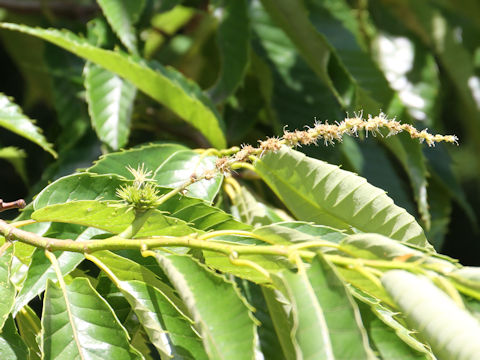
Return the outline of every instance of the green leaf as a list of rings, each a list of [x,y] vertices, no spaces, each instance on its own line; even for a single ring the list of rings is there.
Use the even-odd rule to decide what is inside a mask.
[[[297,358],[324,359],[340,358],[345,359],[375,359],[373,353],[369,346],[366,332],[362,324],[358,307],[343,283],[338,277],[333,268],[319,255],[312,262],[311,267],[307,270],[301,268],[297,274],[286,271],[276,278],[276,282],[285,289],[285,294],[292,304],[294,321],[294,325],[292,333],[298,343]]]
[[[48,221],[75,224],[94,227],[115,234],[119,234],[131,224],[135,218],[135,213],[124,206],[121,206],[119,202],[109,202],[86,200],[72,201],[67,203],[47,206],[35,211],[32,215],[32,219],[43,222]],[[164,215],[158,210],[154,210],[135,237],[143,237],[163,235],[181,236],[195,233],[195,231],[184,222],[178,219],[169,217]]]
[[[55,272],[49,260],[47,259],[43,250],[37,248],[33,255],[32,260],[28,268],[25,280],[21,289],[16,298],[14,308],[15,315],[36,296],[43,292],[45,288],[47,279],[55,279]],[[70,252],[55,253],[56,254],[62,274],[66,275],[72,271],[82,262],[84,258],[83,254]],[[87,240],[100,232],[97,229],[86,229],[77,236],[77,240]],[[68,236],[66,227],[62,226],[60,230],[63,236]],[[62,238],[62,236],[57,237]]]
[[[34,209],[37,210],[48,205],[59,204],[77,200],[118,200],[116,193],[116,189],[123,185],[132,183],[121,176],[112,174],[104,175],[98,175],[94,173],[80,173],[63,177],[50,184],[37,195],[34,202]],[[171,217],[177,218],[191,224],[195,228],[203,231],[228,229],[249,230],[250,226],[234,220],[230,214],[224,212],[216,207],[207,205],[204,201],[181,195],[176,195],[159,206],[158,210],[164,212]],[[159,188],[159,193],[166,193],[170,189]]]
[[[157,254],[157,260],[189,310],[201,335],[206,352],[211,359],[254,359],[255,325],[248,307],[234,285],[222,276],[216,274],[189,257],[176,255],[164,256]]]
[[[217,9],[215,13],[220,12],[220,23],[217,30],[217,40],[222,61],[220,72],[219,76],[215,85],[209,92],[212,99],[217,103],[221,102],[234,93],[236,89],[243,80],[248,66],[249,54],[249,21],[246,0],[222,0],[223,7]]]
[[[257,330],[259,339],[259,343],[260,349],[265,359],[283,360],[288,358],[284,354],[281,343],[279,339],[281,335],[277,336],[277,335],[273,321],[274,316],[281,315],[271,313],[267,305],[266,297],[269,296],[263,294],[273,294],[273,290],[253,284],[247,281],[237,281],[237,285],[241,286],[242,292],[245,296],[247,300],[255,309],[255,317],[259,320],[260,324]],[[288,327],[281,328],[281,333],[285,334],[291,344],[291,340],[287,331]],[[288,359],[294,359],[294,351],[288,355],[292,355]]]
[[[57,116],[57,120],[61,127],[62,131],[57,141],[61,152],[60,160],[66,156],[65,150],[73,148],[85,134],[89,128],[89,119],[87,107],[84,100],[81,98],[81,94],[84,90],[81,81],[82,72],[84,67],[84,61],[70,53],[49,43],[45,43],[45,58],[52,87],[52,94],[54,106]]]
[[[43,333],[42,340],[42,346],[45,358],[54,359],[92,358],[102,359],[141,359],[142,357],[137,351],[130,346],[126,330],[119,324],[118,320],[109,305],[98,294],[86,278],[75,278],[71,284],[56,285],[49,279],[45,295],[42,322]]]
[[[254,195],[245,187],[241,185],[240,191],[235,192],[235,196],[231,199],[232,203],[231,212],[240,220],[255,227],[257,226],[266,225],[287,220],[289,220],[289,216],[281,210],[273,208],[255,199]]]
[[[48,205],[59,204],[77,200],[114,200],[119,198],[116,195],[116,189],[125,184],[126,180],[119,176],[111,174],[107,175],[100,175],[89,173],[81,173],[66,176],[59,179],[45,187],[35,198],[33,205],[34,209],[37,210]]]
[[[42,356],[37,339],[40,339],[41,333],[41,324],[40,320],[31,307],[25,306],[16,314],[15,318],[21,338],[26,344],[29,349],[29,360],[41,360]]]
[[[34,121],[25,115],[23,113],[20,107],[13,102],[13,100],[2,93],[0,93],[0,127],[3,127],[35,143],[54,156],[57,157],[56,153],[53,149],[52,144],[48,143],[45,137],[41,134],[41,130],[34,125]]]
[[[145,0],[97,0],[107,20],[114,31],[125,46],[133,53],[137,53],[137,42],[134,25],[137,20],[138,20],[145,5]]]
[[[216,148],[223,148],[227,145],[223,130],[224,126],[223,122],[215,108],[195,83],[188,80],[175,70],[157,64],[154,69],[143,62],[122,53],[98,48],[89,44],[84,40],[67,31],[60,31],[53,29],[43,29],[14,24],[2,23],[0,27],[6,29],[23,32],[43,39],[61,47],[114,73],[128,80],[139,89],[166,106],[175,113],[198,129]]]
[[[367,183],[365,179],[354,174],[322,161],[310,158],[299,152],[284,147],[276,152],[270,152],[254,162],[255,170],[298,219],[305,221],[310,221],[340,229],[349,229],[351,225],[364,232],[372,232],[382,234],[393,239],[402,241],[423,247],[432,247],[428,244],[422,229],[411,215],[394,204],[384,191]]]
[[[435,286],[431,281],[424,277],[414,275],[408,272],[400,270],[393,270],[383,274],[382,283],[394,300],[411,326],[428,342],[437,358],[442,359],[456,359],[460,360],[475,359],[480,352],[480,344],[477,339],[480,335],[480,323],[466,311],[462,309],[446,294]]]
[[[24,150],[13,147],[5,147],[0,149],[0,159],[4,159],[12,164],[15,170],[21,177],[25,184],[28,184],[28,177],[26,168],[25,163],[26,154]]]
[[[287,245],[291,245],[293,243],[297,243],[309,241],[329,241],[337,244],[348,235],[340,231],[326,226],[313,224],[299,221],[293,221],[291,222],[283,222],[264,226],[253,230],[253,233],[264,241],[268,243]]]
[[[127,144],[130,129],[131,117],[133,109],[133,104],[136,93],[136,88],[128,81],[121,78],[117,75],[94,64],[89,63],[85,66],[84,73],[84,82],[86,90],[86,97],[93,126],[96,131],[99,138],[114,150],[117,150]]]
[[[161,291],[182,314],[186,314],[187,311],[182,302],[171,287],[158,278],[158,276],[151,270],[137,261],[118,255],[109,251],[96,251],[93,255],[89,255],[89,259],[99,265],[102,264],[107,267],[110,271],[114,273],[116,278],[120,281],[138,281],[146,283]],[[156,262],[154,262],[159,271],[161,272]]]
[[[367,306],[360,303],[359,306],[361,313],[363,322],[368,333],[369,337],[383,359],[400,359],[404,360],[417,359],[429,359],[426,355],[411,348],[400,339],[395,333],[393,329],[388,326],[375,315]]]
[[[15,326],[15,323],[11,315],[6,322],[1,334],[0,335],[0,359],[17,360],[24,360],[28,358],[29,351],[25,344],[19,335]]]
[[[128,301],[148,335],[151,341],[159,351],[167,356],[176,356],[193,359],[206,358],[199,336],[191,329],[191,322],[177,306],[178,301],[172,289],[163,283],[145,268],[129,260],[125,259],[106,251],[88,257],[103,270]],[[140,281],[133,278],[143,279]]]
[[[386,106],[390,103],[393,93],[383,74],[371,58],[362,38],[361,25],[351,8],[345,0],[328,0],[324,1],[312,0],[306,0],[304,4],[310,20],[318,35],[315,39],[319,42],[324,41],[330,49],[332,55],[339,63],[340,69],[344,71],[353,89],[353,99],[346,98],[346,105],[356,110],[363,110],[367,112],[377,112],[379,107]],[[304,48],[309,49],[307,44],[301,44]],[[331,77],[335,84],[336,79]],[[313,53],[309,55],[314,57]]]
[[[375,315],[376,319],[369,320],[371,314],[367,314],[367,319],[364,319],[364,310],[361,305],[362,319],[367,327],[370,321],[374,322],[376,327],[378,326],[381,330],[385,324],[388,328],[383,329],[387,332],[394,331],[398,339],[391,338],[392,343],[397,343],[399,338],[400,339],[409,346],[412,353],[422,353],[428,360],[436,360],[429,347],[416,338],[416,331],[408,329],[403,319],[398,317],[398,312],[392,310],[392,308],[382,305],[380,299],[375,298],[357,289],[351,288],[352,294],[360,301],[359,305],[365,304],[371,307],[369,313],[373,313]],[[371,328],[367,328],[367,329],[372,340],[377,339],[382,343],[377,346],[384,348],[384,351],[390,351],[390,344],[384,344],[385,338],[389,339],[392,334],[382,334],[380,329],[379,334],[374,334],[374,330]],[[398,344],[397,345],[400,350],[404,347]],[[384,325],[379,324],[377,320],[380,320]]]
[[[311,69],[304,60],[291,40],[274,22],[264,10],[259,2],[253,2],[250,9],[250,16],[252,20],[252,26],[259,44],[254,43],[254,49],[263,59],[263,63],[257,56],[252,56],[253,71],[261,84],[262,95],[264,96],[269,117],[279,121],[276,131],[280,132],[282,127],[286,125],[301,128],[309,121],[313,121],[313,113],[320,119],[338,119],[343,115],[340,109],[338,98],[333,95],[326,83],[324,78],[320,79],[312,74]],[[298,25],[301,20],[294,22]],[[299,2],[294,2],[293,6]]]
[[[10,279],[11,273],[11,266],[12,260],[13,248],[11,245],[7,250],[0,255],[0,299],[2,299],[0,303],[0,330],[2,329],[13,307],[15,299],[16,291],[14,286]]]
[[[399,242],[378,234],[361,233],[348,236],[342,241],[341,246],[361,258],[371,259],[394,260],[397,258],[402,258],[406,256],[408,258],[398,261],[406,261],[411,262],[420,261],[427,264],[434,264],[438,265],[439,270],[447,272],[455,270],[457,267],[454,261],[448,261],[441,257],[436,257],[436,253],[430,252],[423,252],[408,246]]]
[[[431,225],[431,216],[429,211],[429,207],[427,199],[427,180],[428,172],[426,166],[426,159],[422,151],[422,144],[413,141],[405,134],[399,134],[388,139],[384,140],[384,144],[390,149],[392,154],[398,159],[409,178],[415,200],[417,204],[418,211],[425,225],[425,229],[429,229]]]
[[[200,175],[206,170],[214,169],[216,157],[209,156],[203,157],[195,152],[180,145],[168,144],[154,144],[106,155],[101,158],[87,171],[100,174],[116,174],[133,180],[133,175],[128,171],[127,165],[135,169],[144,164],[146,170],[153,172],[153,178],[158,186],[174,188],[183,184],[190,180],[192,174]],[[186,196],[198,198],[210,202],[212,202],[219,190],[223,177],[219,175],[213,179],[200,181],[188,187]]]

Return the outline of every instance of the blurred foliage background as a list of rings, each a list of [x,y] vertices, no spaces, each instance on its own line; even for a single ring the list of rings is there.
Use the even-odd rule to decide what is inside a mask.
[[[280,0],[123,0],[130,28],[122,29],[108,26],[104,16],[105,2],[85,0],[0,0],[0,21],[43,27],[65,28],[86,38],[92,45],[129,53],[154,67],[156,63],[173,67],[199,85],[215,105],[224,122],[228,146],[253,143],[268,136],[280,135],[285,127],[291,130],[311,125],[316,121],[340,121],[348,114],[375,115],[382,111],[388,116],[434,133],[454,134],[459,137],[460,147],[437,145],[431,148],[402,136],[346,138],[340,145],[302,148],[307,154],[361,174],[373,184],[386,190],[396,203],[417,217],[437,250],[459,259],[465,265],[480,265],[480,237],[477,223],[480,215],[480,29],[480,3],[476,0],[306,0],[302,1]],[[211,146],[202,133],[149,97],[125,82],[117,83],[128,89],[114,123],[105,125],[99,118],[90,75],[99,69],[70,53],[36,38],[14,32],[0,30],[0,92],[13,98],[28,116],[35,120],[59,155],[56,159],[36,145],[2,128],[0,132],[0,196],[7,201],[21,198],[30,199],[52,180],[90,165],[99,155],[147,142],[160,141],[179,142],[195,148]],[[255,191],[260,198],[272,196],[259,186]]]

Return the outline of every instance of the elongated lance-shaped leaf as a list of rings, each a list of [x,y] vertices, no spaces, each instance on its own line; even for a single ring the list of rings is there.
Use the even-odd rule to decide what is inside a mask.
[[[460,308],[448,295],[434,285],[431,281],[424,277],[414,275],[408,272],[400,270],[393,270],[383,274],[382,283],[394,300],[411,326],[428,342],[437,358],[442,359],[475,360],[480,352],[480,344],[477,340],[480,336],[480,323],[469,313],[465,310]]]
[[[46,206],[36,211],[32,214],[32,218],[41,221],[49,221],[76,224],[85,226],[89,226],[116,234],[120,233],[135,221],[135,212],[122,205],[118,202],[104,202],[89,200],[83,200],[81,201],[73,201],[66,203]],[[166,216],[158,210],[153,210],[146,221],[138,232],[136,233],[135,237],[145,237],[159,235],[165,235],[178,236],[187,235],[197,232],[181,220]]]
[[[90,63],[85,65],[84,74],[84,82],[86,89],[86,97],[93,126],[99,138],[114,150],[117,150],[126,145],[130,131],[131,118],[136,91],[136,88],[128,81],[123,79],[117,75],[94,64]]]
[[[146,170],[152,172],[152,179],[160,186],[174,188],[187,182],[193,174],[200,176],[204,171],[214,169],[216,157],[210,156],[203,157],[195,152],[183,146],[174,144],[154,144],[144,146],[106,155],[101,158],[87,171],[100,174],[116,174],[133,180],[133,176],[127,168],[127,166],[136,169],[140,166],[144,166]],[[186,196],[199,198],[211,203],[218,192],[221,185],[222,176],[218,175],[214,179],[198,181],[187,188]]]
[[[107,20],[112,28],[124,45],[128,48],[130,52],[135,53],[137,52],[137,42],[134,25],[140,16],[145,4],[145,0],[97,0]]]
[[[456,261],[451,261],[447,258],[432,252],[424,252],[410,247],[381,235],[375,234],[362,233],[348,236],[343,239],[341,243],[342,248],[349,251],[359,258],[374,259],[409,261],[413,262],[418,261],[428,264],[436,264],[441,271],[448,272],[457,269]]]
[[[165,68],[156,63],[155,70],[144,62],[119,52],[101,49],[91,45],[84,40],[67,31],[61,31],[53,29],[43,29],[8,23],[0,23],[1,28],[23,32],[43,39],[61,47],[114,73],[128,80],[139,89],[166,106],[175,113],[198,129],[215,147],[224,148],[226,144],[223,121],[214,107],[197,85],[172,68]]]
[[[254,162],[255,170],[299,220],[308,221],[330,226],[340,229],[348,229],[351,225],[362,231],[378,233],[391,238],[423,247],[432,247],[428,244],[422,229],[411,215],[394,204],[384,191],[367,183],[365,179],[350,172],[341,169],[337,166],[315,159],[306,157],[303,153],[283,147],[276,152],[270,152]]]
[[[30,306],[25,306],[15,315],[15,321],[22,339],[25,343],[29,349],[29,355],[28,360],[41,360],[41,353],[37,339],[39,339],[41,335],[41,322],[39,318]]]
[[[45,296],[42,320],[42,347],[45,358],[52,359],[139,359],[143,357],[129,344],[128,334],[118,321],[113,311],[106,301],[96,292],[86,278],[76,278],[69,284],[65,284],[62,280],[58,286],[52,280],[48,280]]]
[[[11,246],[2,253],[4,254],[0,254],[0,299],[2,299],[0,303],[0,332],[3,327],[6,320],[13,307],[15,299],[15,293],[16,293],[14,284],[10,281],[11,270],[11,266],[13,250],[13,246]]]
[[[288,301],[280,291],[265,287],[262,287],[262,292],[270,317],[272,323],[278,338],[283,356],[288,360],[292,360],[296,359],[298,344],[290,331],[293,327],[293,319],[289,316],[288,309],[290,305]],[[259,332],[260,337],[262,331],[260,327]],[[280,349],[276,350],[280,352]]]
[[[217,30],[217,40],[219,47],[222,63],[220,73],[216,83],[210,91],[210,95],[214,102],[218,103],[223,101],[232,94],[243,80],[247,69],[249,57],[249,45],[250,41],[248,12],[246,0],[222,0],[223,7],[216,9],[220,16],[220,23]]]
[[[33,255],[32,260],[28,268],[25,280],[19,293],[16,298],[14,306],[14,314],[16,314],[36,296],[45,290],[46,282],[47,279],[55,279],[55,272],[50,262],[46,257],[42,249],[36,249]],[[61,272],[65,275],[72,271],[82,262],[84,258],[83,254],[70,252],[56,253]],[[87,228],[76,237],[77,240],[86,240],[102,232],[93,228]],[[69,225],[62,224],[58,230],[64,236],[69,236],[68,231]]]
[[[385,359],[420,360],[430,360],[432,358],[425,354],[417,351],[411,348],[406,344],[395,334],[394,330],[378,318],[367,305],[360,303],[359,308],[361,312],[363,322],[373,345],[374,345],[384,360]]]
[[[407,345],[411,348],[413,354],[417,353],[421,353],[429,360],[437,360],[431,352],[430,348],[425,344],[421,342],[415,337],[415,331],[408,328],[403,319],[397,319],[398,312],[389,307],[384,306],[378,298],[373,297],[358,289],[350,287],[349,289],[356,299],[360,301],[359,305],[365,304],[370,306],[370,313],[372,313],[376,316],[376,320],[372,320],[375,324],[374,326],[389,332],[394,331],[397,337],[403,341]],[[382,334],[383,330],[379,330],[380,333],[376,334],[371,333],[376,331],[369,327],[369,323],[370,315],[367,314],[367,319],[364,319],[364,310],[360,305],[360,309],[362,313],[362,319],[372,339],[378,339],[382,344],[378,346],[383,346],[387,352],[390,348],[389,344],[383,344],[383,342],[391,340],[394,344],[400,340],[392,338],[391,334]],[[380,321],[389,328],[382,328],[384,327],[377,322]],[[398,345],[396,348],[403,349],[402,345]]]
[[[42,134],[40,129],[34,125],[34,121],[24,114],[19,106],[15,104],[11,98],[0,92],[0,126],[9,130],[35,143],[51,154],[56,158],[57,155],[52,146]]]
[[[15,360],[24,360],[28,358],[29,351],[22,339],[19,335],[15,326],[15,323],[11,315],[7,320],[0,334],[0,358],[4,359]]]
[[[131,306],[149,337],[151,341],[158,351],[170,357],[179,357],[189,359],[206,359],[207,357],[202,345],[199,335],[192,330],[192,321],[181,312],[179,310],[172,301],[171,294],[165,294],[159,288],[155,287],[160,281],[154,277],[155,281],[147,283],[143,281],[133,280],[122,280],[117,277],[115,273],[119,272],[121,276],[126,272],[118,267],[112,268],[95,256],[90,256],[89,259],[99,266],[107,275],[123,294]],[[142,273],[148,274],[150,270],[142,269]],[[123,264],[128,265],[128,260],[124,259]],[[105,255],[109,252],[101,252]],[[162,288],[168,287],[163,284]],[[116,256],[118,261],[120,257]]]
[[[287,270],[274,279],[284,291],[286,296],[292,303],[294,322],[292,333],[298,343],[297,358],[312,359],[375,359],[373,351],[369,348],[367,335],[362,323],[357,305],[343,283],[338,277],[333,268],[319,254],[312,262],[311,266],[308,270],[300,269],[297,275]]]
[[[202,337],[204,346],[210,359],[254,359],[255,325],[248,307],[235,285],[227,280],[222,276],[216,274],[189,257],[176,255],[166,256],[157,254],[157,260],[188,308]]]

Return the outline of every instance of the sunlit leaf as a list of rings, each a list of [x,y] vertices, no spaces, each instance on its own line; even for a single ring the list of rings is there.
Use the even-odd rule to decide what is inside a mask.
[[[403,209],[397,207],[384,191],[369,184],[363,178],[322,161],[309,158],[298,152],[284,147],[278,151],[269,153],[255,161],[254,165],[257,172],[279,197],[297,218],[304,221],[313,221],[318,224],[326,225],[341,229],[348,229],[351,225],[362,231],[379,233],[394,239],[414,244],[423,247],[430,247],[421,228],[416,222],[414,218]]]
[[[362,324],[358,307],[342,282],[328,263],[320,257],[316,257],[308,270],[301,270],[296,274],[286,271],[276,279],[285,289],[286,295],[292,303],[293,311],[294,325],[292,334],[298,342],[297,357],[317,359],[351,358],[374,359],[373,351],[369,348],[366,332]]]
[[[0,329],[2,329],[12,309],[14,304],[16,291],[14,286],[10,279],[11,273],[11,265],[12,259],[13,249],[11,246],[2,254],[0,254],[0,297],[2,300],[0,303]]]
[[[165,68],[158,64],[153,69],[146,64],[122,53],[98,48],[89,44],[84,40],[67,31],[60,31],[53,29],[32,28],[15,24],[1,23],[1,27],[7,29],[23,32],[38,37],[55,44],[106,69],[115,73],[129,81],[138,88],[166,106],[182,118],[200,130],[213,145],[222,149],[226,144],[223,130],[224,126],[223,121],[216,110],[196,84],[188,80],[175,70],[171,68]]]
[[[409,323],[428,342],[437,358],[444,359],[474,359],[480,352],[480,344],[477,340],[480,335],[480,323],[466,311],[462,309],[446,294],[435,286],[431,281],[424,277],[417,276],[402,270],[393,270],[386,273],[382,278],[382,282],[385,287],[399,307]]]
[[[130,346],[127,332],[119,323],[111,308],[98,294],[92,287],[88,280],[84,278],[76,278],[70,284],[56,285],[51,280],[47,280],[47,287],[45,295],[42,322],[43,333],[42,338],[42,346],[45,358],[58,359],[91,358],[142,359],[140,354]]]
[[[122,147],[127,143],[131,122],[131,116],[133,108],[133,103],[136,93],[136,88],[128,81],[121,78],[117,75],[94,64],[89,63],[85,66],[84,73],[84,82],[86,89],[86,97],[93,126],[96,131],[99,138],[114,150],[117,150]]]
[[[181,297],[192,315],[196,326],[202,337],[203,343],[209,358],[240,359],[252,359],[254,355],[254,340],[255,326],[248,308],[235,286],[223,277],[212,272],[189,257],[173,255],[169,256],[156,255],[158,262]],[[235,339],[234,343],[230,339]]]
[[[12,99],[0,92],[0,126],[9,130],[35,143],[51,154],[56,158],[57,155],[52,146],[46,139],[39,128],[35,125],[33,120],[26,116],[22,111],[19,106],[14,103]]]

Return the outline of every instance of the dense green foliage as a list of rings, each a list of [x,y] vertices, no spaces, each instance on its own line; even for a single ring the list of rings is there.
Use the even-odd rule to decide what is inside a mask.
[[[478,42],[480,7],[474,0],[451,1],[323,0],[168,0],[0,1],[0,36],[5,74],[0,90],[0,158],[2,162],[0,211],[24,205],[5,201],[26,197],[28,206],[12,221],[14,211],[3,212],[0,227],[0,359],[472,359],[480,352],[480,268],[461,265],[457,260],[441,254],[454,241],[467,240],[469,228],[476,229],[474,188],[478,185],[480,138],[480,67]],[[464,257],[472,264],[480,264],[475,251]],[[453,167],[450,156],[460,164]]]

